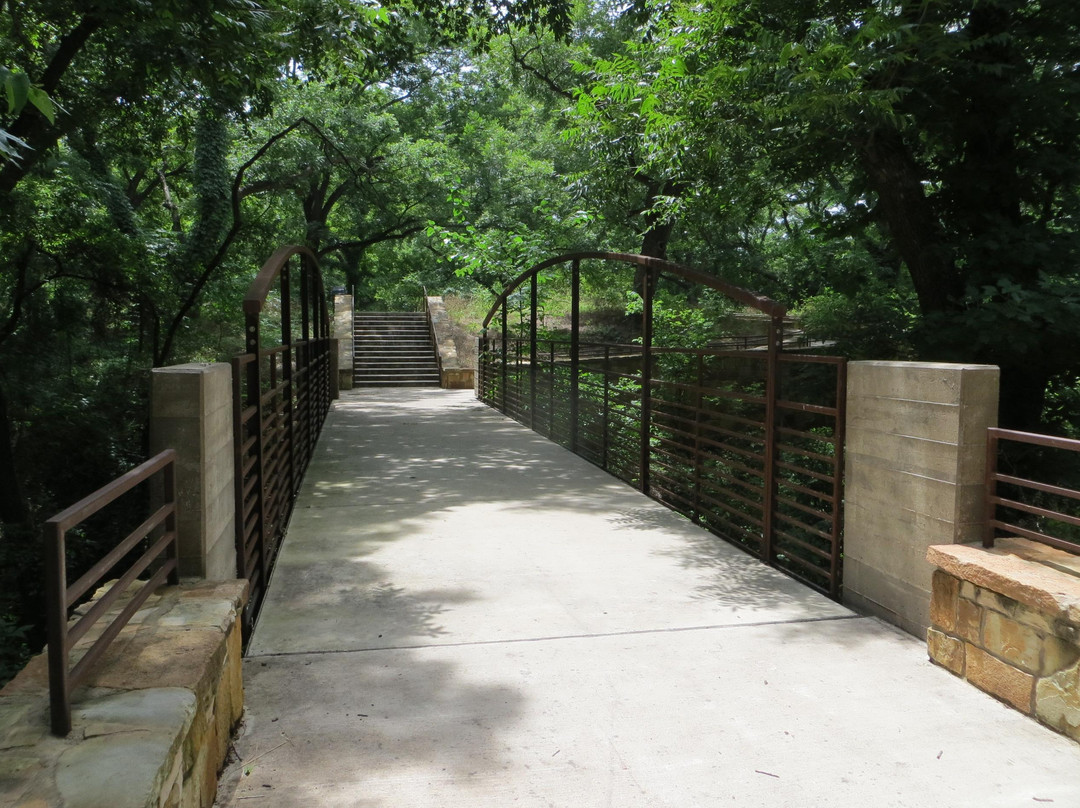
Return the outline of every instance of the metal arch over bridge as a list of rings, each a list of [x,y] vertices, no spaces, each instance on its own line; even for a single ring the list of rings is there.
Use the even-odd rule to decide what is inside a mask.
[[[842,583],[842,494],[846,361],[842,357],[784,353],[784,305],[700,271],[654,257],[612,252],[577,252],[545,260],[519,275],[494,303],[485,320],[478,361],[478,398],[580,455],[773,566],[839,600]],[[721,347],[676,348],[654,344],[653,308],[656,290],[665,274],[714,290],[769,319],[763,350],[731,350]],[[581,341],[581,264],[592,259],[643,267],[641,344]],[[543,338],[538,334],[539,272],[570,264],[571,322],[568,338]],[[512,295],[529,282],[528,322],[521,333],[511,334],[508,315]],[[497,336],[488,332],[495,315],[500,315]]]
[[[265,262],[242,301],[245,315],[245,352],[233,359],[233,392],[236,498],[236,542],[238,575],[250,581],[250,597],[243,624],[246,638],[265,595],[269,577],[306,469],[333,397],[330,319],[321,273],[315,253],[304,246],[287,246],[279,249]],[[280,332],[276,341],[264,342],[262,322],[269,296],[276,291]]]
[[[845,359],[784,352],[784,305],[702,272],[652,257],[612,252],[581,252],[551,258],[522,273],[497,300],[485,320],[478,363],[478,398],[579,454],[754,555],[837,599],[841,592],[843,443]],[[244,298],[246,352],[233,360],[238,572],[252,582],[248,621],[257,613],[294,501],[333,395],[330,323],[318,261],[308,248],[282,247],[266,262]],[[653,307],[656,290],[666,275],[711,289],[767,317],[768,333],[759,350],[734,350],[713,346],[682,348],[654,344]],[[644,269],[640,345],[581,341],[581,266],[584,261],[607,261]],[[542,337],[537,331],[538,273],[570,265],[571,329],[567,338]],[[510,334],[510,296],[529,283],[528,325],[521,333]],[[281,336],[265,345],[262,320],[276,304]],[[498,336],[488,333],[493,318],[501,313]],[[276,289],[276,303],[266,303]]]

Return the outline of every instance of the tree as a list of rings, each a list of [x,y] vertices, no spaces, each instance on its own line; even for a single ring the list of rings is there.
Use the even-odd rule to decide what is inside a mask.
[[[271,244],[310,239],[335,267],[348,268],[366,250],[414,235],[449,210],[443,175],[425,169],[439,159],[450,172],[454,159],[443,143],[402,126],[405,95],[426,81],[426,61],[437,45],[463,33],[482,39],[513,23],[561,25],[566,4],[536,0],[489,6],[432,3],[428,0],[379,6],[342,0],[163,0],[151,4],[141,0],[32,0],[0,4],[0,438],[0,635],[6,631],[10,611],[23,626],[39,612],[40,577],[35,574],[37,521],[133,465],[145,452],[147,368],[166,361],[223,358],[239,347],[238,299]],[[305,84],[326,96],[318,117],[289,107]]]
[[[803,218],[808,202],[827,212],[829,230],[876,232],[863,245],[870,249],[879,238],[901,261],[922,315],[913,337],[926,358],[992,362],[1002,366],[1002,423],[1029,428],[1038,422],[1048,381],[1071,367],[1078,344],[1075,323],[1080,303],[1075,256],[1080,117],[1071,102],[1080,87],[1077,53],[1080,10],[1072,3],[1005,0],[870,3],[845,0],[724,0],[707,8],[678,2],[652,5],[650,36],[631,45],[624,60],[596,66],[600,82],[589,97],[605,98],[644,120],[639,141],[651,164],[684,167],[698,188],[734,175],[742,186],[746,172],[726,168],[746,166],[793,202],[787,206],[787,220]],[[881,277],[888,277],[891,263],[883,256]],[[630,93],[628,76],[639,79]],[[776,213],[767,227],[778,230]]]

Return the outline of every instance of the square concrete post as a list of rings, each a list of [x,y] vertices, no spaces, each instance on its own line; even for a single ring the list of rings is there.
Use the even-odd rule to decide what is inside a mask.
[[[929,545],[979,541],[984,522],[986,429],[997,424],[999,372],[996,366],[934,363],[870,361],[849,363],[846,431],[844,601],[856,608],[882,617],[921,638],[928,627],[932,566],[924,559]]]
[[[330,392],[331,400],[337,400],[340,396],[341,384],[340,369],[340,358],[339,354],[340,346],[340,341],[336,338],[331,338],[329,350],[330,372],[330,384],[331,388]]]
[[[180,572],[182,576],[219,580],[236,579],[234,463],[231,367],[224,363],[196,363],[153,369],[151,375],[150,449],[153,454],[172,447],[178,454],[176,474],[179,510],[178,519]]]
[[[337,342],[337,384],[338,390],[347,390],[353,388],[353,364],[354,358],[353,327],[354,305],[352,295],[342,294],[334,294],[334,316],[332,336]]]

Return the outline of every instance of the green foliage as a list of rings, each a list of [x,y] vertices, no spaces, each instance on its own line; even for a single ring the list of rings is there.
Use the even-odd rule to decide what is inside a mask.
[[[1006,377],[1003,421],[1033,427],[1048,378],[1068,367],[1080,345],[1075,327],[1077,186],[1080,175],[1080,120],[1071,101],[1080,90],[1076,65],[1080,12],[1075,4],[944,0],[934,3],[834,3],[827,0],[725,0],[714,4],[647,3],[647,19],[619,54],[580,62],[591,83],[577,95],[575,139],[613,143],[637,175],[670,178],[680,193],[652,196],[651,216],[681,223],[671,248],[701,264],[712,257],[765,290],[795,303],[831,289],[859,307],[874,304],[866,288],[915,295],[921,318],[894,322],[922,356],[999,363]],[[850,285],[827,260],[831,246],[846,244],[845,264],[864,282]],[[887,344],[892,325],[867,339]]]
[[[702,347],[723,336],[719,326],[721,317],[734,308],[731,304],[710,293],[702,304],[691,304],[681,295],[669,294],[658,294],[653,302],[653,343],[658,346],[695,348]],[[626,314],[639,317],[643,310],[642,296],[629,290],[626,294]]]
[[[9,117],[19,115],[28,102],[51,123],[55,123],[56,111],[54,103],[42,89],[31,84],[29,76],[23,72],[0,65],[0,85],[7,102],[6,113]],[[21,149],[27,148],[27,143],[0,127],[0,164],[8,160],[18,160]]]
[[[67,0],[0,4],[0,181],[0,401],[7,403],[0,438],[12,446],[12,462],[0,461],[0,483],[4,490],[0,551],[5,596],[0,599],[0,643],[23,644],[40,646],[39,521],[131,467],[145,455],[147,370],[156,362],[225,360],[242,346],[241,298],[259,266],[279,243],[307,243],[321,254],[330,284],[364,289],[371,302],[414,307],[421,284],[471,286],[435,258],[424,228],[452,223],[449,190],[467,185],[475,212],[505,192],[497,144],[488,144],[482,109],[512,128],[522,104],[510,87],[494,97],[459,68],[469,60],[464,51],[442,47],[460,30],[433,31],[429,20],[469,19],[467,12],[421,1],[407,7],[303,0],[232,0],[84,3]],[[475,29],[493,32],[517,20],[559,23],[561,4],[527,0],[505,8],[483,7]],[[92,558],[110,533],[95,526],[71,541],[76,566]],[[530,158],[523,152],[509,166],[527,189]],[[531,211],[537,202],[524,198],[501,209]],[[549,186],[554,168],[543,163]]]
[[[794,314],[808,337],[813,340],[823,340],[832,343],[828,351],[854,359],[910,359],[916,355],[910,338],[913,322],[918,319],[911,299],[902,297],[893,290],[879,286],[864,289],[852,294],[843,294],[828,288],[814,296],[807,298]]]
[[[216,251],[232,220],[230,203],[230,179],[227,164],[229,153],[229,133],[224,116],[205,104],[200,110],[194,130],[195,145],[193,155],[192,190],[195,202],[194,221],[185,241],[182,259],[184,263],[196,266],[205,264]]]

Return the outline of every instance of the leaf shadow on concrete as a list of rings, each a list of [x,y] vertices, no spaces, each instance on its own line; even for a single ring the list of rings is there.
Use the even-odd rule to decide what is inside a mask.
[[[416,518],[475,501],[500,502],[533,509],[571,508],[589,511],[607,509],[627,486],[559,446],[500,415],[475,400],[456,407],[422,407],[422,399],[403,417],[400,409],[410,404],[370,398],[339,404],[332,434],[325,433],[303,483],[313,502],[322,507],[375,506],[393,511],[395,518]]]
[[[794,618],[812,614],[824,599],[744,555],[588,463],[473,400],[461,396],[430,404],[430,392],[393,391],[350,397],[336,406],[305,477],[301,502],[294,513],[264,608],[276,612],[274,628],[266,617],[260,621],[245,670],[250,708],[248,732],[236,745],[242,758],[254,762],[251,775],[232,779],[233,799],[258,797],[257,805],[377,806],[395,804],[439,804],[433,797],[410,801],[404,794],[409,788],[439,789],[440,781],[417,785],[411,778],[493,776],[503,767],[505,739],[521,716],[528,699],[525,683],[455,663],[448,621],[459,606],[488,608],[481,592],[464,579],[417,585],[426,578],[400,576],[405,563],[433,563],[426,553],[449,542],[446,520],[472,513],[470,525],[499,539],[498,513],[525,514],[543,528],[554,514],[597,515],[632,541],[647,531],[655,554],[671,560],[669,567],[700,572],[694,597],[749,612],[795,603]],[[506,553],[525,552],[535,537],[510,536]],[[391,798],[378,796],[386,782],[399,782],[404,793]],[[592,535],[570,536],[562,558],[571,559],[575,541],[588,542]],[[292,592],[281,582],[294,578]]]
[[[818,616],[824,609],[827,614],[840,613],[840,608],[801,583],[769,567],[748,553],[697,525],[681,515],[657,504],[623,513],[612,521],[624,529],[648,531],[662,529],[673,538],[668,546],[656,551],[657,555],[673,559],[681,567],[702,572],[704,582],[694,588],[692,596],[739,610],[766,612],[782,609],[786,619],[792,619],[792,612],[803,612],[806,617]]]
[[[449,658],[431,652],[405,649],[368,653],[305,654],[251,658],[245,664],[247,698],[259,708],[247,717],[246,733],[236,742],[242,760],[223,781],[222,805],[246,805],[242,800],[257,796],[262,806],[371,806],[438,803],[407,798],[408,789],[438,790],[439,783],[428,782],[434,770],[447,781],[467,779],[480,768],[489,771],[501,768],[500,733],[514,724],[521,712],[524,696],[518,688],[472,675]],[[388,787],[401,792],[387,800]]]

